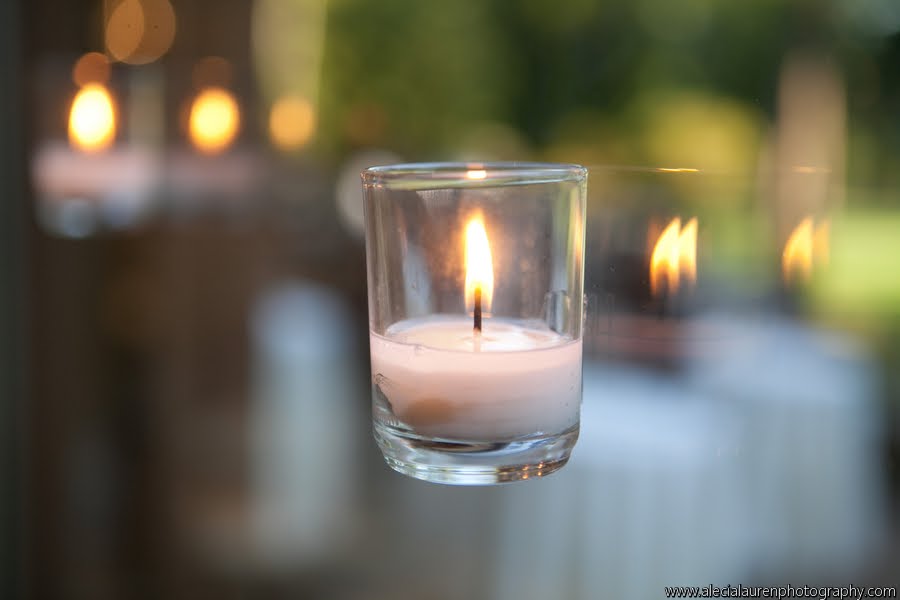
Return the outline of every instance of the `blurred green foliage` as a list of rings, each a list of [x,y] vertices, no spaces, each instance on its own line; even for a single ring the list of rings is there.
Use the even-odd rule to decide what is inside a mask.
[[[413,160],[468,158],[470,151],[483,158],[514,159],[541,158],[597,164],[661,164],[678,159],[713,168],[752,170],[764,135],[774,121],[779,70],[788,51],[803,49],[830,57],[841,65],[847,83],[850,141],[849,178],[894,185],[899,178],[900,116],[896,109],[900,95],[900,19],[893,0],[759,0],[752,2],[637,0],[631,2],[462,0],[432,3],[409,0],[335,0],[329,4],[323,71],[319,141],[322,152],[337,159],[358,147],[383,147]]]

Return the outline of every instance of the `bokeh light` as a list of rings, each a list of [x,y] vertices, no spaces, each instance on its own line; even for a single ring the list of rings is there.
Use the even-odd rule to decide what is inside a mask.
[[[158,59],[168,51],[174,40],[176,29],[176,16],[173,8],[168,0],[122,0],[112,9],[106,22],[105,37],[107,50],[112,57],[119,61],[131,64],[146,64]]]
[[[270,106],[269,123],[270,136],[274,145],[283,151],[295,150],[305,145],[320,128],[320,111],[317,104],[320,97],[320,82],[326,32],[326,14],[330,7],[326,0],[254,0],[252,7],[250,34],[254,71],[258,92],[264,106]],[[289,101],[286,94],[292,97]]]
[[[120,61],[125,61],[138,49],[145,27],[143,9],[139,0],[124,0],[112,11],[106,24],[106,47],[112,57]]]
[[[272,141],[280,149],[286,151],[299,149],[308,143],[315,130],[315,113],[312,103],[305,98],[295,95],[288,95],[280,98],[273,104],[269,119],[269,130]]]
[[[217,154],[228,148],[234,141],[240,126],[240,110],[234,97],[228,90],[214,87],[205,89],[199,93],[192,103],[189,120],[189,132],[191,141],[198,150],[206,154]]]
[[[784,281],[789,285],[795,285],[809,281],[815,267],[828,265],[830,251],[829,246],[830,222],[826,220],[814,225],[812,217],[805,217],[792,231],[785,244],[782,256],[782,269]]]
[[[101,84],[88,84],[81,89],[74,98],[71,108],[68,127],[70,143],[79,149],[90,152],[100,151],[108,147],[114,141],[116,130],[116,113],[112,97],[107,89]]]
[[[88,52],[80,57],[75,63],[72,74],[73,80],[78,86],[85,86],[91,83],[107,84],[110,74],[110,68],[108,59],[104,54],[97,52]]]

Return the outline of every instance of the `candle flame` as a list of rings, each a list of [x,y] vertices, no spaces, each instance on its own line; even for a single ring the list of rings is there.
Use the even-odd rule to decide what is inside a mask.
[[[472,180],[481,180],[485,179],[487,175],[487,171],[483,169],[471,169],[466,172],[466,178]]]
[[[790,285],[809,281],[812,275],[813,267],[817,264],[827,264],[829,257],[829,240],[830,226],[826,220],[815,227],[812,217],[806,217],[793,229],[786,242],[782,256],[782,269],[785,282]]]
[[[694,284],[697,278],[696,255],[698,222],[696,218],[691,218],[682,229],[680,218],[676,217],[668,224],[659,237],[651,254],[650,269],[650,283],[652,295],[657,296],[666,290],[671,294],[677,292],[681,284],[682,279],[689,284]]]
[[[464,291],[466,310],[473,311],[475,303],[475,291],[477,287],[481,292],[482,309],[486,312],[490,310],[493,292],[493,279],[492,257],[487,234],[481,216],[475,216],[468,221],[465,231],[465,261],[466,271]]]
[[[76,95],[71,108],[68,127],[70,142],[73,146],[85,151],[92,152],[103,150],[113,142],[116,131],[116,120],[114,104],[111,96],[103,84],[91,83],[83,87]]]
[[[240,126],[240,112],[237,103],[232,94],[223,88],[213,87],[203,90],[195,99],[191,107],[189,121],[189,131],[191,140],[197,149],[206,154],[217,154],[228,148],[234,140]]]

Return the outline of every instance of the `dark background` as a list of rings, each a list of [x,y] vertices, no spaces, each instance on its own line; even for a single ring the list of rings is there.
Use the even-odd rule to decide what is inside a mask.
[[[682,210],[707,216],[701,235],[720,284],[699,287],[736,310],[830,331],[863,352],[871,419],[880,427],[872,467],[883,486],[871,493],[886,515],[863,550],[845,556],[853,566],[842,580],[824,562],[735,570],[745,580],[722,583],[896,584],[900,326],[900,6],[890,0],[766,0],[753,3],[649,0],[630,2],[463,1],[436,3],[388,0],[172,1],[177,25],[172,47],[145,65],[113,60],[108,85],[120,109],[115,149],[146,148],[155,161],[139,216],[123,222],[104,216],[133,197],[100,184],[95,196],[49,194],[41,183],[38,156],[54,143],[67,148],[67,114],[76,91],[71,68],[85,52],[105,52],[106,21],[122,2],[33,1],[0,3],[2,51],[0,109],[2,384],[0,411],[0,533],[3,598],[504,597],[501,566],[535,579],[536,563],[516,563],[508,531],[496,525],[517,509],[527,522],[547,522],[556,498],[582,497],[583,491],[549,487],[466,490],[425,486],[389,472],[370,438],[364,253],[357,172],[368,165],[401,160],[547,160],[591,166],[587,271],[589,333],[613,287],[635,285],[604,276],[616,256],[607,228],[661,223]],[[325,323],[340,342],[298,368],[298,385],[345,409],[312,414],[335,433],[300,448],[299,470],[312,456],[347,480],[317,495],[336,505],[334,536],[308,532],[310,549],[259,550],[246,536],[256,508],[252,433],[265,380],[253,321],[266,294],[284,285],[326,295],[304,301],[313,318],[289,323],[286,336]],[[194,67],[208,56],[223,57],[229,69],[215,82],[231,90],[241,110],[241,130],[223,153],[205,157],[190,144],[187,126],[190,102],[200,89]],[[785,289],[778,263],[789,231],[804,214],[832,222],[831,261],[803,291]],[[315,131],[294,148],[283,149],[271,140],[268,111],[282,93],[296,93],[311,105]],[[610,358],[594,346],[588,362],[646,370],[653,381],[671,369],[645,357]],[[700,169],[698,179],[667,179],[605,170],[610,165]],[[572,558],[544,568],[569,584],[558,596],[576,597],[584,575]],[[801,193],[779,192],[779,173],[810,174],[799,179]],[[652,543],[629,578],[652,578]],[[576,531],[587,519],[571,507],[565,511]],[[574,535],[560,546],[570,557],[579,542]],[[87,226],[66,227],[66,214],[76,214]],[[534,546],[548,543],[534,526]],[[347,458],[326,459],[346,445]],[[623,192],[634,179],[642,193]],[[644,597],[627,590],[608,597]]]

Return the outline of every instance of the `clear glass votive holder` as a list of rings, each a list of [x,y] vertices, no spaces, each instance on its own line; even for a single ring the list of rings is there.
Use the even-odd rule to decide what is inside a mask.
[[[576,165],[525,163],[441,163],[372,167],[362,173],[365,202],[374,435],[388,464],[397,471],[427,481],[454,484],[490,484],[542,477],[564,466],[578,437],[582,390],[583,274],[587,169]]]

